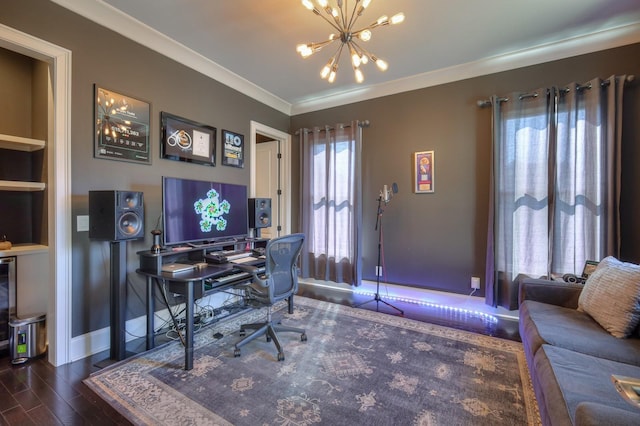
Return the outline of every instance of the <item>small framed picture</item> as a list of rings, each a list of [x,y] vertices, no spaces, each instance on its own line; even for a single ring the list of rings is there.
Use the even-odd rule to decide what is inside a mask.
[[[222,164],[224,165],[243,168],[244,162],[244,135],[222,129],[222,135],[223,153]]]
[[[414,193],[434,193],[434,151],[422,151],[420,152],[415,152],[413,161],[414,173]]]
[[[161,154],[163,158],[211,166],[215,166],[216,128],[211,126],[200,123],[190,120],[165,112],[161,112]]]
[[[582,273],[582,277],[586,279],[595,271],[599,263],[598,261],[588,260],[585,263],[584,268]]]

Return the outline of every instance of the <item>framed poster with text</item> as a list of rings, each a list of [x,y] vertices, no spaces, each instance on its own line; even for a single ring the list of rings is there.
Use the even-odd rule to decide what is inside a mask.
[[[151,164],[149,137],[150,115],[150,104],[116,92],[95,86],[95,107],[94,157],[99,158],[125,161],[138,163]]]
[[[238,167],[243,169],[244,161],[244,136],[242,135],[222,129],[223,153],[223,160],[222,158],[223,165]]]
[[[415,152],[413,164],[414,170],[414,193],[434,193],[434,151],[423,151],[421,152]]]

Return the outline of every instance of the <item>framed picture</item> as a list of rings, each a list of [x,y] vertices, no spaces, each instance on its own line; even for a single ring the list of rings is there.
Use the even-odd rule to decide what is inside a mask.
[[[150,104],[145,102],[95,85],[94,101],[95,115],[94,157],[98,158],[125,161],[137,163],[150,164],[151,160],[149,138],[150,112]]]
[[[582,277],[586,279],[595,271],[599,263],[598,261],[588,260],[585,263],[582,274]]]
[[[211,166],[215,166],[216,128],[211,126],[200,123],[170,114],[166,112],[161,112],[161,152],[162,158]]]
[[[244,162],[244,136],[240,134],[223,129],[222,132],[223,154],[222,163],[224,165],[243,168]]]
[[[413,164],[414,170],[414,193],[434,193],[434,151],[423,151],[421,152],[415,152]]]

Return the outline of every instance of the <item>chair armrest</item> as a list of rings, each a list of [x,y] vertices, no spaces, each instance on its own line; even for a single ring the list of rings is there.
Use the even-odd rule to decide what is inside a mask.
[[[532,300],[564,307],[576,309],[578,306],[578,300],[584,286],[580,284],[542,279],[528,278],[523,278],[519,284],[519,305],[526,300]]]
[[[236,264],[235,267],[243,271],[251,273],[253,277],[253,282],[265,288],[269,286],[269,280],[261,278],[258,272],[262,269],[255,266],[243,264]]]

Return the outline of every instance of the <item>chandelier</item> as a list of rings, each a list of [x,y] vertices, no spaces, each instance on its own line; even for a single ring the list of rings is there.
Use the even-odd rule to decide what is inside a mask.
[[[390,18],[384,15],[374,22],[362,28],[354,30],[355,23],[372,1],[370,0],[356,0],[350,15],[349,11],[348,0],[336,0],[336,7],[330,7],[327,0],[316,0],[318,7],[310,0],[302,0],[302,4],[308,9],[328,22],[337,32],[330,34],[328,40],[315,43],[299,44],[296,49],[302,57],[306,58],[337,41],[340,43],[335,53],[321,70],[320,76],[332,84],[335,80],[340,56],[344,49],[348,50],[355,76],[355,80],[359,83],[363,82],[364,78],[360,65],[366,65],[369,61],[374,62],[381,71],[385,71],[388,67],[387,62],[377,57],[362,46],[360,42],[366,42],[370,40],[374,28],[403,22],[405,18],[404,13],[398,13]]]

